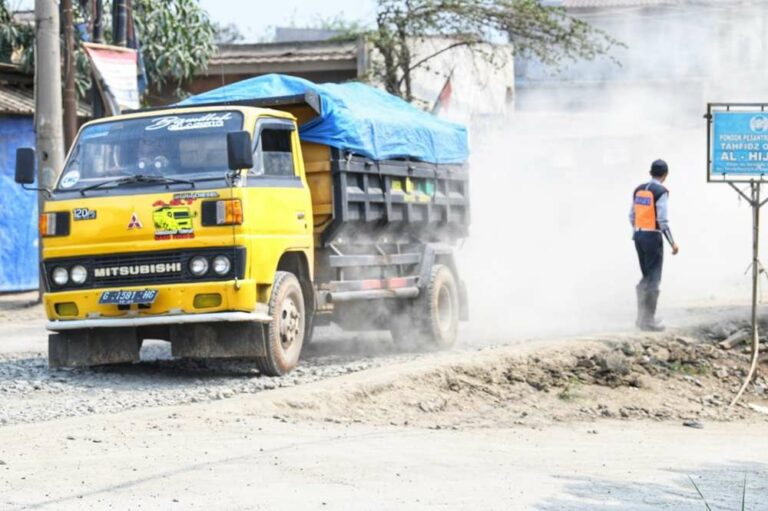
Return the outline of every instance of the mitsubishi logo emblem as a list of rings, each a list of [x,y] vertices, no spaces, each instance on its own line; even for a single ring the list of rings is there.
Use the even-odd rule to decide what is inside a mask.
[[[138,217],[137,213],[134,212],[131,217],[128,227],[129,230],[134,229],[141,229],[143,226],[141,222]]]

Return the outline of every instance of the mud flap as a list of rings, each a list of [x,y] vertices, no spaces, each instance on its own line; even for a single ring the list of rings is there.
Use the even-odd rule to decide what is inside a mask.
[[[77,330],[58,333],[49,335],[49,365],[50,369],[65,367],[82,367],[121,363],[135,363],[140,361],[139,353],[140,345],[135,328],[99,328],[101,329]]]
[[[248,358],[266,356],[265,339],[266,324],[251,322],[230,322],[228,323],[207,323],[175,325],[170,328],[172,351],[173,357],[198,358]]]

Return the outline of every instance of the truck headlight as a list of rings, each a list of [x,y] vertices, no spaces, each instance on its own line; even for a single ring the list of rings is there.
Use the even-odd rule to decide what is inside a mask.
[[[191,272],[194,276],[202,276],[208,272],[209,265],[208,260],[204,257],[200,256],[196,256],[191,259],[189,263],[189,268]]]
[[[219,275],[225,275],[230,271],[231,267],[231,263],[229,258],[223,255],[219,255],[214,258],[212,265],[214,272]]]
[[[72,267],[70,271],[70,278],[74,284],[81,285],[85,283],[87,279],[88,274],[87,270],[84,266],[80,265],[75,265],[77,266]]]
[[[55,284],[59,286],[63,286],[67,284],[69,280],[69,274],[66,268],[60,267],[55,267],[52,272],[52,279]]]

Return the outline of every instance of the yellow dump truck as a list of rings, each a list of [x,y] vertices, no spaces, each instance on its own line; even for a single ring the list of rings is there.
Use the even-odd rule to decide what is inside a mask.
[[[315,326],[334,322],[347,329],[388,329],[397,342],[421,341],[436,347],[450,346],[455,340],[458,321],[466,316],[466,296],[453,255],[452,243],[466,235],[469,218],[467,165],[437,164],[400,157],[380,161],[345,149],[302,139],[299,127],[322,118],[323,103],[319,94],[309,93],[140,111],[90,122],[82,127],[40,218],[45,311],[48,316],[50,367],[136,362],[143,339],[169,340],[173,356],[201,358],[251,357],[264,375],[282,375],[296,366]],[[19,149],[15,179],[26,186],[34,181],[34,150]]]

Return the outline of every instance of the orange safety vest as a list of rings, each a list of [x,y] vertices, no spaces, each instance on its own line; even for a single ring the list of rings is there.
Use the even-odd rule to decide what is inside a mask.
[[[634,226],[636,230],[651,231],[659,229],[656,214],[656,202],[664,193],[668,193],[666,189],[654,182],[639,186],[635,191],[634,196]]]

